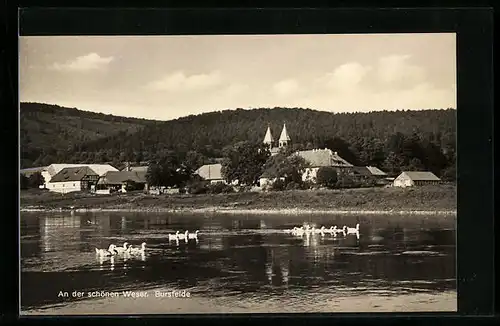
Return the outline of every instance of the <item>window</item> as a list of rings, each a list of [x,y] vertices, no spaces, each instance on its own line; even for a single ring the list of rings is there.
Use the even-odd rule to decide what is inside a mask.
[[[62,184],[62,187],[65,187],[65,184]]]
[[[73,182],[73,186],[76,186],[75,182],[74,184]]]

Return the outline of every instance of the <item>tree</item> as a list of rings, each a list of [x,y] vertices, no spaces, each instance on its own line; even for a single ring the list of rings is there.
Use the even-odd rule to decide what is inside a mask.
[[[401,172],[401,168],[403,164],[401,157],[394,152],[391,151],[387,156],[384,162],[384,168],[391,174],[395,174]]]
[[[414,158],[410,160],[409,164],[403,167],[402,166],[402,170],[411,171],[421,171],[425,170],[425,167],[420,160],[421,159],[415,158]]]
[[[146,179],[149,185],[154,186],[161,186],[163,182],[162,171],[160,165],[155,162],[149,164],[146,175]]]
[[[318,183],[328,188],[333,188],[337,185],[338,177],[336,169],[332,167],[320,167],[317,172],[316,177],[317,183]]]
[[[237,180],[240,185],[252,185],[256,184],[263,171],[263,167],[265,163],[270,155],[269,149],[263,144],[255,144],[244,141],[224,149],[221,173],[227,182],[231,183]]]
[[[285,178],[284,184],[286,185],[291,182],[302,184],[302,177],[309,165],[304,158],[298,155],[292,154],[285,150],[284,150],[269,158],[264,167],[264,169],[270,178],[278,178],[276,179]]]
[[[28,184],[30,188],[39,188],[39,186],[43,185],[45,181],[44,178],[40,172],[35,172],[29,176],[28,180]]]
[[[188,151],[185,156],[184,160],[184,164],[187,170],[191,172],[192,173],[202,166],[205,162],[206,158],[200,153],[196,151]]]

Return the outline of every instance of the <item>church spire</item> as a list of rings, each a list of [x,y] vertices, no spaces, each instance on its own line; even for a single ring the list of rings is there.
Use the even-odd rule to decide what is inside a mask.
[[[279,140],[279,147],[283,147],[288,145],[288,142],[290,142],[290,138],[287,132],[286,125],[285,123],[283,126],[283,127]]]
[[[264,139],[263,143],[268,145],[272,147],[273,139],[271,132],[269,124],[264,138]]]

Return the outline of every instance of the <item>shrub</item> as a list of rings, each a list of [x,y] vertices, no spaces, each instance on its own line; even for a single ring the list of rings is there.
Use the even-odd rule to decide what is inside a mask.
[[[216,184],[212,184],[208,185],[207,190],[208,193],[212,194],[229,193],[234,192],[234,187],[223,183],[214,183]]]
[[[302,189],[302,184],[295,182],[292,181],[287,184],[285,189],[288,190],[295,190]]]
[[[202,194],[207,193],[208,187],[207,188],[207,183],[203,181],[193,181],[187,185],[186,189],[189,194]]]
[[[275,180],[270,187],[270,190],[277,191],[281,191],[285,190],[286,186],[285,182],[283,180],[279,179]]]

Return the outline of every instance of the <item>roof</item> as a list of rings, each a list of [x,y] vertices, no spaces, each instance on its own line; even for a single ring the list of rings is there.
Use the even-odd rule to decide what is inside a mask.
[[[360,167],[355,167],[353,168],[355,172],[357,172],[360,174],[368,176],[386,176],[386,173],[375,167],[367,166],[366,167],[362,166]]]
[[[312,149],[314,150],[299,151],[296,153],[310,163],[311,167],[322,167],[326,166],[345,167],[352,167],[353,165],[338,155],[337,152],[333,152],[328,149]]]
[[[99,175],[87,166],[79,166],[77,167],[68,167],[63,169],[51,178],[50,182],[52,183],[57,182],[80,181],[87,175],[95,175],[95,176]]]
[[[400,175],[400,176],[404,174],[408,176],[411,180],[416,181],[440,181],[441,179],[431,172],[427,171],[403,171]]]
[[[125,182],[130,181],[138,183],[146,183],[146,172],[142,171],[107,171],[99,180],[98,184],[121,184]]]
[[[273,142],[273,138],[271,132],[270,127],[268,126],[264,139],[263,143],[271,143]]]
[[[30,175],[36,172],[41,172],[45,170],[46,170],[47,167],[34,167],[32,168],[21,169],[20,172],[20,173],[26,175]]]
[[[384,176],[388,175],[385,172],[376,167],[370,166],[366,166],[366,169],[368,169],[372,175]]]
[[[194,172],[206,180],[222,180],[223,178],[221,172],[222,165],[220,164],[208,164],[202,166]]]
[[[269,170],[265,170],[259,178],[271,178],[271,174]]]
[[[286,125],[284,124],[279,140],[280,141],[290,141],[290,138],[287,132]]]
[[[148,168],[148,166],[134,166],[132,167],[128,167],[129,171],[143,172],[147,172]],[[127,171],[127,167],[126,167],[121,170],[122,171]]]
[[[46,168],[51,177],[55,176],[57,174],[62,170],[65,168],[76,167],[81,167],[86,166],[90,168],[96,173],[100,176],[109,171],[119,171],[116,168],[108,164],[52,164]]]

